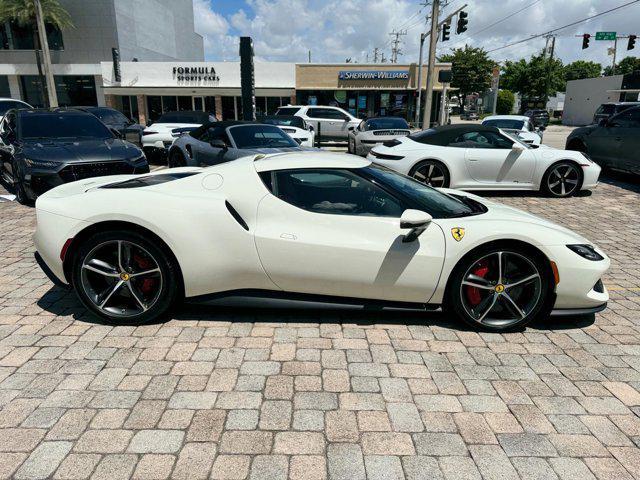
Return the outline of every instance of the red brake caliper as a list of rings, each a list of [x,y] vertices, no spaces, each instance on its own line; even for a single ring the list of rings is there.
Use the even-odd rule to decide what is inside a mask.
[[[137,254],[133,254],[133,259],[137,265],[141,270],[146,270],[151,268],[152,266],[151,262],[147,259]],[[156,283],[156,278],[144,278],[139,288],[145,294],[150,293],[154,287]]]
[[[470,286],[466,286],[466,290],[465,292],[468,300],[472,306],[476,306],[481,302],[482,298],[480,290],[476,287]],[[472,273],[474,275],[483,278],[488,274],[489,268],[485,263],[481,263]]]

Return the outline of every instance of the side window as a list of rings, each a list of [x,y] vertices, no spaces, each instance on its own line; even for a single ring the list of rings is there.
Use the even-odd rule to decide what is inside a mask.
[[[640,125],[640,110],[634,110],[625,111],[617,115],[610,120],[610,125],[616,127],[628,128],[639,127]]]
[[[467,132],[457,137],[449,146],[464,148],[479,148],[502,149],[512,149],[513,142],[494,132],[487,131],[485,132]]]
[[[391,195],[368,180],[357,175],[351,171],[338,169],[300,169],[269,172],[261,174],[266,186],[280,199],[297,207],[311,212],[323,214],[394,217],[400,218],[404,209],[400,202]]]
[[[310,118],[314,118],[336,120],[340,120],[344,119],[344,114],[338,110],[326,108],[310,108],[307,114]]]
[[[218,139],[224,141],[226,145],[231,145],[227,134],[225,128],[221,127],[210,127],[203,132],[198,138],[201,141],[205,142],[209,142],[215,139]]]

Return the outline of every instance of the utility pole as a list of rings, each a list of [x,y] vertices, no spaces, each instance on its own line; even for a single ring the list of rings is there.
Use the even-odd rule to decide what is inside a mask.
[[[311,50],[308,50],[308,63],[311,63]]]
[[[397,63],[398,55],[402,55],[402,52],[399,46],[401,42],[400,37],[408,34],[406,30],[397,32],[396,33],[395,28],[389,35],[395,36],[395,38],[392,42],[393,46],[392,47],[391,63]]]
[[[378,47],[375,47],[374,50],[374,63],[378,63],[378,54],[379,50]]]
[[[426,94],[422,126],[428,128],[431,126],[431,112],[435,70],[435,58],[438,35],[439,0],[432,0],[431,24],[430,35],[430,44],[426,80],[427,82],[425,96]]]
[[[58,107],[57,94],[52,69],[50,53],[48,43],[40,0],[34,0],[36,17],[39,39],[43,55],[44,70],[47,88],[48,99],[49,107],[52,108]]]
[[[417,79],[417,90],[418,90],[415,109],[415,122],[416,128],[419,128],[420,122],[421,90],[422,78],[423,56],[423,47],[427,34],[421,33],[420,37],[419,58],[418,70]]]
[[[386,59],[383,51],[381,54],[381,63],[386,63]]]
[[[615,75],[616,59],[617,45],[617,41],[618,37],[616,34],[616,37],[614,41],[613,51],[612,56],[613,54],[612,69],[612,75]]]
[[[548,101],[549,95],[549,91],[551,79],[551,75],[552,65],[554,55],[555,47],[555,35],[548,35],[547,38],[547,45],[551,39],[551,46],[549,50],[549,57],[547,65],[547,73],[545,93],[545,102]],[[545,56],[547,51],[545,47]],[[497,91],[496,94],[497,96]]]

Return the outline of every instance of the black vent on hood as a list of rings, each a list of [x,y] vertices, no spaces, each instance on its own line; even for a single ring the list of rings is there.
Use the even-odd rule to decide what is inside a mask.
[[[197,174],[198,172],[179,172],[175,173],[170,173],[154,175],[149,175],[110,184],[98,188],[114,189],[137,188],[162,184],[167,182],[184,178]]]

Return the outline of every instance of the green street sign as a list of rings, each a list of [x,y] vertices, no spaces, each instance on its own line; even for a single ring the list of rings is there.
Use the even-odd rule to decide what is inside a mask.
[[[616,32],[597,32],[595,38],[595,40],[610,40],[612,41],[616,39]]]

